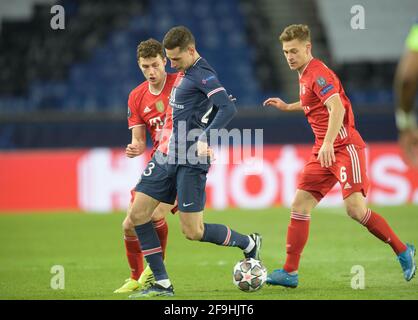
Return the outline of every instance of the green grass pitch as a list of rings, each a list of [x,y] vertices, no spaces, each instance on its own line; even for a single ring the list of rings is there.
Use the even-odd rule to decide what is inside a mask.
[[[221,299],[232,300],[267,299],[418,299],[418,277],[408,283],[404,281],[399,264],[390,247],[373,237],[366,229],[344,214],[343,208],[331,209],[317,209],[313,212],[309,240],[301,260],[299,285],[298,289],[266,286],[256,293],[243,293],[232,285],[232,270],[235,263],[243,258],[240,249],[220,247],[214,245],[186,240],[180,231],[178,217],[170,214],[168,218],[169,228],[169,238],[166,265],[176,292],[174,299]],[[129,275],[121,229],[124,213],[102,214],[77,214],[55,213],[57,214],[0,215],[0,299],[128,299],[128,294],[113,294],[113,290],[119,287]],[[289,221],[289,210],[285,208],[271,208],[257,211],[232,209],[220,212],[209,210],[205,213],[205,221],[225,224],[242,233],[260,232],[263,236],[262,260],[269,271],[282,266],[285,256],[285,242],[287,226]],[[404,241],[418,245],[418,206],[399,206],[373,208],[381,213]],[[65,269],[65,288],[61,290],[51,289],[51,267],[59,264]],[[365,288],[356,290],[351,287],[352,278],[357,275],[352,273],[352,266],[361,265],[365,272]]]

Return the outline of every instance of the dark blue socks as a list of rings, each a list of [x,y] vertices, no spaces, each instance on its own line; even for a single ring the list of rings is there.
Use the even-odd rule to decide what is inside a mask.
[[[243,250],[247,248],[249,244],[250,240],[247,235],[243,235],[232,230],[228,227],[224,225],[216,224],[208,224],[204,223],[204,231],[202,239],[199,241],[213,243],[218,245],[238,247]]]

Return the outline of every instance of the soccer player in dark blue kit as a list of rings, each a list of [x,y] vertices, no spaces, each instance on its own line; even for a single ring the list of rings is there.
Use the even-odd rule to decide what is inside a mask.
[[[156,152],[143,174],[136,188],[135,200],[129,214],[134,224],[143,253],[155,277],[155,284],[149,288],[130,296],[131,298],[175,295],[164,265],[160,243],[151,220],[152,213],[157,205],[161,202],[173,204],[177,194],[180,221],[183,232],[187,239],[220,245],[237,247],[244,251],[244,257],[258,259],[261,246],[261,236],[256,233],[244,236],[224,225],[203,223],[203,211],[206,199],[205,192],[206,176],[209,169],[212,151],[207,142],[211,131],[224,128],[238,111],[219,81],[216,73],[206,60],[202,58],[196,50],[194,37],[186,27],[180,26],[170,29],[164,38],[163,43],[167,56],[171,62],[171,66],[180,72],[171,92],[170,105],[173,110],[173,129],[170,139],[168,155]],[[218,111],[209,124],[209,117],[214,105]]]

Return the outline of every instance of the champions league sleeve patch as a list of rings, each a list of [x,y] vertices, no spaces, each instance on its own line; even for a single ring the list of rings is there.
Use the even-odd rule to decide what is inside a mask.
[[[327,84],[326,81],[323,77],[318,77],[316,81],[319,86],[322,87],[323,87]]]
[[[320,87],[321,88],[320,95],[323,96],[327,94],[330,90],[334,89],[334,88],[333,84],[327,84],[327,82],[324,77],[318,77],[316,81],[316,82]]]
[[[332,84],[329,84],[320,91],[321,96],[323,96],[331,90],[335,88],[334,87]]]
[[[127,113],[127,118],[130,118],[131,116],[131,111],[129,107],[128,106]]]
[[[213,80],[216,78],[213,74],[212,76],[207,77],[209,78],[204,79],[200,82],[202,82],[202,84],[206,85],[208,81]]]

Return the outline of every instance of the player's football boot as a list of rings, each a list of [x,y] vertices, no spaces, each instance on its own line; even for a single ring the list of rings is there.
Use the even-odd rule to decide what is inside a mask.
[[[124,293],[131,292],[136,290],[140,288],[138,281],[134,279],[130,278],[128,279],[126,279],[124,284],[119,288],[114,291],[114,293]]]
[[[152,286],[139,292],[130,295],[129,298],[133,299],[138,298],[148,298],[164,296],[174,296],[174,290],[172,285],[171,285],[167,288],[165,288],[157,283],[154,283]]]
[[[405,244],[407,245],[407,249],[403,252],[398,255],[398,259],[401,265],[403,272],[404,277],[406,281],[410,281],[414,276],[416,271],[416,263],[414,257],[416,253],[416,250],[414,246],[410,244]]]
[[[260,253],[262,242],[262,237],[261,235],[257,233],[254,233],[249,235],[249,236],[255,243],[255,245],[253,249],[248,253],[244,253],[245,258],[250,259],[248,258],[252,258],[256,260],[260,260]]]
[[[266,283],[270,285],[278,285],[286,287],[295,288],[298,286],[298,275],[296,274],[292,275],[282,269],[277,269],[270,273],[267,277]]]
[[[147,289],[153,285],[155,281],[155,279],[152,271],[148,264],[147,266],[142,273],[139,279],[138,278],[138,283],[141,289]]]

